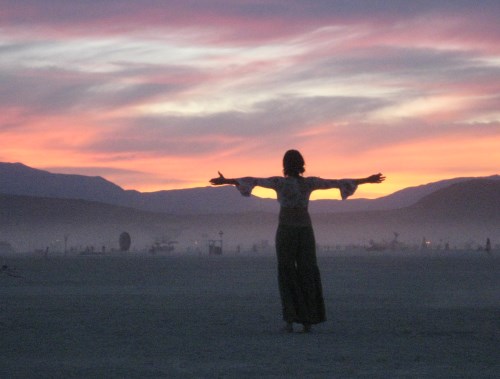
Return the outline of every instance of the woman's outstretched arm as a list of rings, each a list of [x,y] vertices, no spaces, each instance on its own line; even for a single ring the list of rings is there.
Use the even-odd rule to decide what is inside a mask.
[[[255,177],[246,177],[230,179],[231,178],[225,178],[219,171],[219,177],[210,179],[210,183],[213,185],[234,185],[243,196],[249,197],[254,187],[257,186],[276,190],[280,183],[282,178],[280,177],[259,178]]]
[[[225,178],[220,172],[218,172],[219,176],[220,177],[210,179],[210,183],[213,185],[227,185],[225,184],[234,185],[238,185],[238,182],[234,179]]]
[[[353,179],[357,185],[363,184],[367,184],[372,183],[374,184],[383,182],[385,180],[385,176],[384,176],[380,173],[378,173],[365,178],[357,179]]]

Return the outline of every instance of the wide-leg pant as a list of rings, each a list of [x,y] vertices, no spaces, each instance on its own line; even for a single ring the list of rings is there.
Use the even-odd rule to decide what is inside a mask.
[[[313,230],[311,226],[297,226],[279,225],[276,235],[276,248],[278,264],[278,278],[284,321],[306,324],[316,324],[326,320],[320,275],[316,257],[316,244]]]

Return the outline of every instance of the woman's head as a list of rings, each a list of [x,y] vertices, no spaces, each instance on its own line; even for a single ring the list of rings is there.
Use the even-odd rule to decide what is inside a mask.
[[[283,158],[283,171],[285,176],[299,176],[304,173],[305,169],[304,167],[305,163],[304,159],[299,151],[295,150],[288,150],[285,154]]]

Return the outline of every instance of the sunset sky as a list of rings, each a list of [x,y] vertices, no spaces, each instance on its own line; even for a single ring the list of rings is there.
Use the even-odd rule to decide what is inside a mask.
[[[206,186],[219,169],[228,177],[280,175],[282,154],[289,148],[300,149],[306,160],[306,174],[328,178],[362,177],[382,171],[388,178],[384,184],[362,186],[355,197],[378,197],[406,187],[459,176],[486,176],[500,173],[500,0],[399,1],[271,0],[98,1],[94,0],[0,0],[0,162],[17,162],[53,172],[101,176],[127,189],[150,191]],[[338,193],[329,190],[318,195],[339,198]]]

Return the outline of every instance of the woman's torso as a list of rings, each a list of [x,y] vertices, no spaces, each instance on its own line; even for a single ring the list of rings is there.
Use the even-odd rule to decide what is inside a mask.
[[[280,184],[276,189],[277,195],[280,206],[279,225],[298,226],[311,226],[311,219],[308,210],[309,197],[311,193],[311,189],[304,178],[300,177],[283,177]]]
[[[246,177],[236,179],[238,189],[243,196],[250,196],[253,188],[259,186],[275,190],[281,207],[280,216],[280,224],[285,225],[304,226],[311,225],[310,217],[307,209],[311,192],[318,189],[325,189],[336,188],[340,189],[342,200],[353,194],[357,187],[357,183],[351,179],[324,179],[317,177],[280,177],[276,176],[266,178]]]

